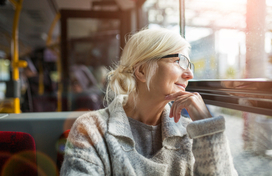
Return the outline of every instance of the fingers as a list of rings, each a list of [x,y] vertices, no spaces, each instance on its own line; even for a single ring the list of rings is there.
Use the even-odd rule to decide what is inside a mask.
[[[177,123],[179,121],[181,114],[181,110],[185,108],[188,112],[190,116],[196,116],[193,114],[189,112],[192,112],[192,108],[195,109],[199,109],[198,105],[199,106],[201,106],[205,105],[203,101],[202,102],[202,98],[199,93],[195,92],[196,93],[191,93],[185,92],[187,93],[179,96],[176,95],[180,95],[178,94],[173,94],[169,95],[173,97],[176,96],[177,96],[171,108],[170,111],[169,117],[174,117],[174,121]]]
[[[168,116],[173,117],[174,117],[174,121],[177,123],[179,120],[181,115],[181,111],[183,108],[187,108],[187,107],[190,103],[191,101],[190,100],[193,95],[194,97],[194,94],[190,94],[182,96],[181,96],[177,98],[175,102],[173,104],[170,111],[170,115]]]
[[[182,104],[182,100],[187,99],[185,98],[189,97],[193,95],[190,93],[185,95],[184,95],[177,98],[175,100],[170,111],[169,117],[174,117],[175,113],[172,112],[176,112],[176,107],[180,104],[181,105]]]
[[[185,94],[190,94],[191,92],[184,91],[180,91],[172,94],[170,94],[166,96],[165,97],[166,100],[175,100],[178,96],[187,95]]]

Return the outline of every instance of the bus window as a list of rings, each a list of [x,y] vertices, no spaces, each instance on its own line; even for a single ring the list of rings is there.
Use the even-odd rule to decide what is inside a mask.
[[[186,39],[191,43],[191,54],[190,58],[195,65],[195,79],[234,79],[255,78],[272,79],[271,44],[272,37],[271,28],[271,2],[263,0],[254,0],[248,1],[244,0],[230,1],[222,0],[218,1],[208,0],[185,0],[185,21],[186,19],[185,35]]]
[[[267,0],[242,0],[230,1],[222,0],[218,1],[210,0],[184,0],[185,32],[185,39],[191,43],[191,49],[190,58],[195,66],[194,78],[187,87],[187,91],[199,92],[210,110],[214,116],[223,115],[226,120],[226,134],[229,140],[230,148],[232,154],[235,167],[239,175],[271,175],[272,125],[272,113],[271,109],[272,101],[272,80],[271,43],[272,39],[271,30],[271,1]]]
[[[162,0],[148,0],[144,3],[143,7],[143,11],[147,16],[146,22],[149,29],[150,28],[158,28],[162,27],[170,29],[179,33],[180,31],[180,26],[179,21],[180,23],[180,17],[179,6],[180,2],[177,0],[166,0],[168,1]]]

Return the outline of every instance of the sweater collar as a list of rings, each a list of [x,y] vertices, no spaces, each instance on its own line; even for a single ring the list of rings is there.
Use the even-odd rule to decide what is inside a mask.
[[[183,124],[184,120],[181,118],[183,118],[182,116],[178,123],[176,123],[174,122],[174,118],[170,118],[169,116],[170,112],[170,108],[169,104],[167,104],[163,112],[161,121],[162,123],[162,134],[163,146],[167,147],[169,149],[176,149],[180,148],[182,137],[187,134],[186,127],[185,129],[185,124]]]
[[[127,96],[125,95],[118,95],[109,106],[108,108],[109,108],[110,115],[108,127],[108,132],[117,137],[123,137],[127,138],[131,147],[134,147],[135,144],[128,119],[124,110],[123,107],[127,100]],[[163,112],[161,121],[162,125],[162,136],[163,146],[164,146],[170,149],[175,149],[179,148],[180,142],[182,137],[186,134],[187,134],[185,127],[181,124],[181,120],[177,123],[174,122],[174,118],[169,118],[170,108],[171,107],[167,104]]]
[[[128,119],[124,110],[123,107],[127,100],[127,96],[123,95],[119,95],[112,101],[108,107],[109,108],[110,116],[108,124],[108,132],[113,135],[122,139],[122,137],[124,137],[128,139],[130,145],[134,147],[135,143],[133,139],[133,137],[129,123]]]

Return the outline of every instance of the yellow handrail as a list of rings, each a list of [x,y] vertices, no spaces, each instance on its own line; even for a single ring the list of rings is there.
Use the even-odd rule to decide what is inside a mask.
[[[12,37],[11,46],[12,54],[12,58],[13,76],[12,74],[13,81],[19,81],[19,67],[23,67],[27,66],[27,62],[25,61],[19,61],[18,46],[18,26],[20,14],[22,8],[22,4],[23,0],[18,0],[17,2],[14,0],[10,0],[10,2],[14,5],[15,9],[15,11],[13,23]],[[20,113],[20,101],[19,97],[14,97],[13,103],[14,107],[14,113]],[[19,87],[18,88],[19,90]]]
[[[52,34],[55,27],[55,26],[59,20],[60,18],[60,13],[57,13],[50,27],[47,37],[46,45],[49,46],[51,44]]]
[[[13,5],[15,7],[18,5],[18,4],[19,3],[14,0],[9,0]]]
[[[39,87],[38,91],[39,95],[43,95],[44,93],[44,73],[43,68],[42,61],[39,61]]]
[[[39,95],[43,95],[44,93],[44,77],[43,68],[41,63],[39,63],[39,90],[38,88],[39,92],[38,90]],[[50,46],[51,42],[52,34],[55,26],[60,17],[60,15],[61,14],[57,13],[51,25],[47,36],[46,45],[49,46]]]

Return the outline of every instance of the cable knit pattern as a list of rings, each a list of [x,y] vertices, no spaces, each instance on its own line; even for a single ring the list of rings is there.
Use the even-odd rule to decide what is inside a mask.
[[[122,95],[115,98],[108,108],[87,113],[78,118],[71,129],[66,146],[65,156],[61,171],[61,176],[92,175],[104,175],[131,176],[154,175],[158,176],[193,175],[215,175],[226,176],[237,175],[233,165],[226,137],[223,132],[224,130],[224,117],[218,117],[192,122],[187,118],[182,117],[178,123],[174,122],[173,118],[169,118],[170,106],[166,105],[161,121],[163,148],[150,158],[146,158],[137,152],[128,119],[123,109],[123,103],[127,97]]]

